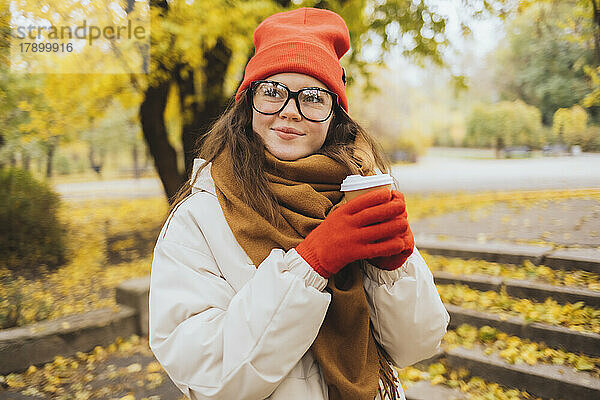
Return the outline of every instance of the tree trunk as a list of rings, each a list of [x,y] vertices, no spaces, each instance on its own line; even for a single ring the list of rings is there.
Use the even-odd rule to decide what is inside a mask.
[[[172,202],[174,196],[185,181],[185,177],[179,173],[177,162],[177,155],[175,150],[168,141],[167,132],[164,119],[164,115],[169,89],[171,83],[167,81],[161,83],[156,86],[151,86],[146,90],[144,98],[140,108],[140,118],[143,134],[154,161],[155,166],[160,178],[169,202]]]
[[[194,78],[194,71],[186,65],[179,65],[175,73],[175,77],[179,91],[179,105],[183,118],[181,136],[182,143],[185,169],[184,173],[186,177],[190,175],[194,157],[197,149],[196,144],[200,135],[204,132],[200,115],[199,106],[196,94]],[[191,102],[186,99],[193,99]]]
[[[496,138],[495,155],[497,159],[499,159],[503,157],[504,142],[502,137],[498,137]]]
[[[177,155],[175,150],[169,142],[164,117],[164,113],[168,96],[171,80],[167,80],[155,86],[149,86],[144,93],[144,99],[140,107],[139,114],[143,135],[147,146],[146,159],[147,163],[149,153],[153,159],[155,168],[160,178],[169,203],[173,200],[175,195],[186,179],[180,172],[177,165]],[[150,0],[150,7],[161,10],[156,18],[166,18],[169,8],[167,0]],[[161,64],[159,69],[172,75],[174,71]],[[172,44],[175,37],[170,37]]]
[[[177,71],[176,78],[179,87],[180,107],[184,114],[192,117],[183,121],[182,132],[182,142],[184,151],[185,169],[185,177],[189,176],[197,150],[201,147],[200,136],[209,129],[212,122],[217,119],[224,109],[227,99],[223,90],[226,72],[231,59],[232,53],[220,37],[213,48],[205,52],[206,65],[202,71],[205,77],[202,89],[204,101],[202,106],[198,105],[194,82],[194,71],[186,66],[180,66]],[[186,98],[194,98],[192,102],[186,102]]]
[[[596,66],[600,65],[600,6],[596,0],[591,0],[592,5],[593,9],[594,33],[594,46],[595,62]]]
[[[148,168],[150,163],[151,155],[147,146],[145,146],[144,149],[145,149],[144,154],[144,162],[143,166],[144,168]]]
[[[223,110],[226,99],[223,92],[223,85],[227,68],[231,60],[231,51],[225,45],[223,40],[219,39],[214,47],[206,52],[206,65],[203,71],[206,78],[202,90],[204,105],[198,104],[194,83],[194,72],[189,66],[180,64],[168,71],[179,86],[180,102],[182,114],[192,116],[183,121],[182,132],[182,140],[185,163],[185,170],[183,174],[179,172],[177,165],[177,153],[168,141],[164,118],[164,111],[171,82],[166,82],[154,87],[149,87],[144,94],[144,99],[140,109],[140,118],[144,137],[167,196],[170,202],[190,174],[195,152],[202,144],[197,142],[199,135],[208,129],[212,121],[218,117]],[[150,6],[162,9],[159,18],[166,15],[169,9],[168,2],[164,0],[151,0]],[[290,6],[291,0],[274,0],[284,7]],[[186,104],[185,99],[192,95],[193,102]]]
[[[88,151],[88,156],[91,168],[96,172],[98,176],[101,176],[101,172],[103,165],[103,157],[104,159],[102,152],[98,155],[96,153],[94,149],[94,144],[90,144],[89,153]]]
[[[26,171],[30,171],[30,164],[31,158],[29,154],[27,152],[23,151],[21,154],[21,158],[23,169]]]
[[[55,138],[51,138],[48,142],[47,144],[46,153],[46,177],[48,178],[52,177],[53,171],[52,164],[53,166],[53,159],[55,152],[56,144],[56,140],[52,140]]]
[[[138,149],[137,144],[134,140],[132,151],[133,164],[134,174],[135,179],[138,179],[140,176],[139,166],[138,153]]]

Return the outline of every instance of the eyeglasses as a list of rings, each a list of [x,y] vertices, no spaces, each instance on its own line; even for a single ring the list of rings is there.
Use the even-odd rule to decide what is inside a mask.
[[[310,87],[304,88],[298,91],[291,91],[288,87],[281,83],[274,81],[261,80],[251,82],[249,94],[250,93],[253,109],[262,114],[269,115],[277,114],[285,108],[290,99],[294,99],[298,110],[303,117],[308,120],[314,122],[324,122],[331,116],[334,106],[338,102],[338,98],[337,94],[328,90],[317,87]]]

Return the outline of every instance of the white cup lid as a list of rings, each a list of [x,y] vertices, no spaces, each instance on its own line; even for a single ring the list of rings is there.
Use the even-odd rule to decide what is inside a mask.
[[[341,191],[351,191],[364,189],[378,186],[389,185],[393,183],[392,175],[386,174],[380,174],[376,175],[367,176],[355,175],[350,175],[345,178],[341,185]]]

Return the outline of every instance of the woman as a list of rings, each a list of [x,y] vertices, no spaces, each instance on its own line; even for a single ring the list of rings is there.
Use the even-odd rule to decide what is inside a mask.
[[[348,116],[344,72],[338,61],[349,49],[349,32],[342,18],[331,11],[309,8],[274,14],[262,22],[254,33],[255,54],[249,62],[233,103],[205,136],[189,184],[182,189],[160,234],[154,252],[150,292],[150,347],[175,384],[191,399],[362,399],[405,399],[394,367],[404,367],[436,353],[449,319],[433,283],[432,275],[414,245],[401,192],[378,189],[343,203],[339,184],[348,175],[390,172],[373,139]]]

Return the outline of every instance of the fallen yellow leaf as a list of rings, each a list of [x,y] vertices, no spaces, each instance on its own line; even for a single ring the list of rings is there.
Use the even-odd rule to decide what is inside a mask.
[[[134,373],[139,372],[143,369],[142,368],[141,364],[137,363],[136,363],[129,365],[126,369],[128,373]]]
[[[162,367],[161,366],[158,362],[154,361],[154,362],[149,363],[146,368],[147,372],[151,372],[150,373],[154,372],[158,372],[162,371]]]

